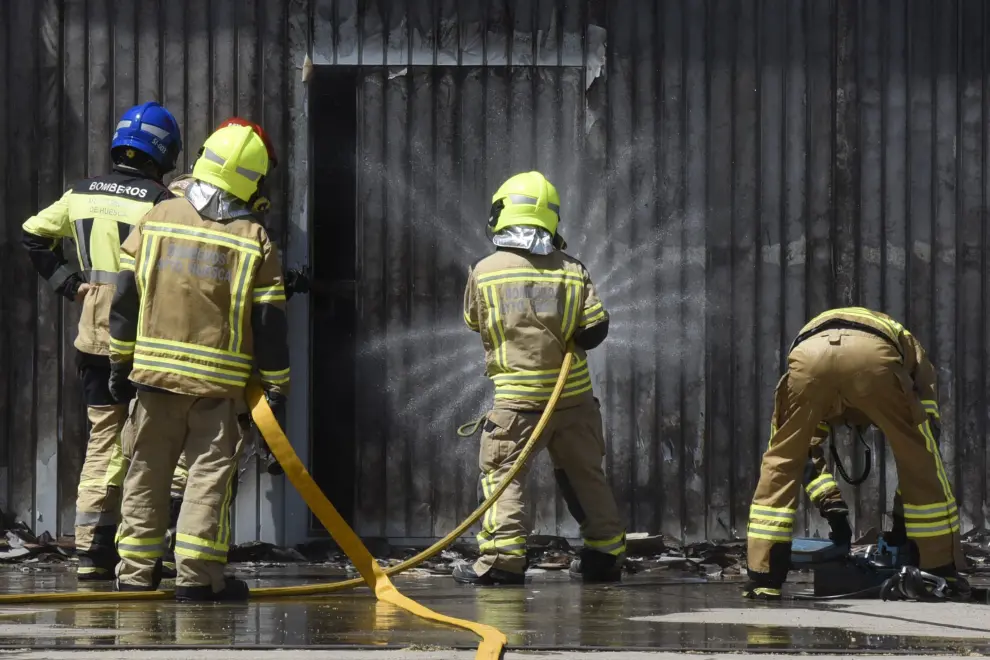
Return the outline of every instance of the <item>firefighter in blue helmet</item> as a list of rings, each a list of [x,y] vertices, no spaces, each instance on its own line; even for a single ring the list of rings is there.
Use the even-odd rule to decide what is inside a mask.
[[[126,467],[121,454],[119,433],[127,413],[127,401],[116,401],[109,392],[110,362],[109,310],[116,288],[120,246],[135,224],[153,206],[171,196],[163,184],[163,177],[174,169],[182,149],[181,131],[175,117],[157,102],[146,102],[126,110],[117,124],[110,147],[112,171],[74,183],[60,199],[23,223],[22,241],[36,270],[57,294],[83,305],[75,341],[77,370],[82,381],[90,426],[88,442],[77,494],[75,529],[79,580],[112,579],[117,557],[114,542],[119,512],[120,488]],[[73,270],[62,251],[62,238],[70,238],[75,242],[80,271]]]

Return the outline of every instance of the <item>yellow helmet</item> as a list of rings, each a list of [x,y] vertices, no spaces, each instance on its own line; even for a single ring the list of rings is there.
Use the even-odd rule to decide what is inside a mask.
[[[531,171],[513,176],[504,183],[493,196],[489,227],[493,234],[511,226],[526,225],[540,227],[555,235],[559,223],[560,199],[556,188],[539,172]]]
[[[250,201],[257,192],[263,178],[268,172],[270,162],[267,148],[264,141],[250,126],[229,125],[215,131],[204,143],[201,155],[194,165],[193,176],[197,179],[215,186],[246,202]]]

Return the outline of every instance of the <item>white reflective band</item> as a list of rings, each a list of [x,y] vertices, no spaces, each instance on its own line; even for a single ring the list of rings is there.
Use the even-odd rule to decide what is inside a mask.
[[[140,126],[141,130],[150,133],[154,135],[160,139],[167,139],[169,135],[168,131],[157,126],[147,123],[142,123]]]
[[[130,120],[121,120],[117,125],[115,130],[119,130],[122,128],[127,128],[131,127],[132,123]]]

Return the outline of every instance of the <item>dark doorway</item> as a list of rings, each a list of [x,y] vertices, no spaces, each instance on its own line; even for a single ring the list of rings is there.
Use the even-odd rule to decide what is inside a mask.
[[[310,82],[310,133],[312,138],[313,204],[313,286],[310,309],[311,319],[312,373],[310,465],[314,479],[348,523],[353,524],[355,501],[355,342],[356,320],[355,291],[356,257],[357,73],[356,69],[317,67]],[[314,535],[326,535],[323,525],[311,513],[310,532]]]

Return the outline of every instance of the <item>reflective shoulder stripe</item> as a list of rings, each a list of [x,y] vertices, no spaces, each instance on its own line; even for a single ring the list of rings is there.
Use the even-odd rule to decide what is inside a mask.
[[[261,257],[262,253],[261,248],[258,242],[228,233],[205,228],[171,223],[157,222],[148,222],[142,228],[143,233],[170,235],[175,237],[201,241],[234,248]]]

